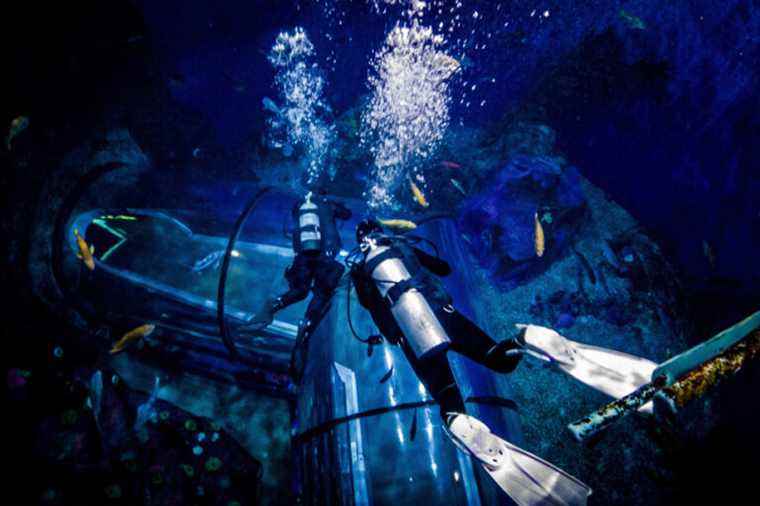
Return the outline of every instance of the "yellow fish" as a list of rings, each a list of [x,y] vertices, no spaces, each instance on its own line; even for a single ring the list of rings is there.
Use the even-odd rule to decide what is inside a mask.
[[[538,257],[542,257],[544,253],[545,249],[545,237],[543,228],[540,221],[539,221],[537,213],[534,213],[534,221],[535,225],[534,230],[534,236],[535,252]]]
[[[11,145],[12,140],[28,127],[29,123],[28,117],[24,116],[19,116],[12,120],[11,123],[9,132],[6,138],[6,146],[8,151],[10,151],[12,146]]]
[[[379,223],[384,226],[395,230],[404,231],[408,231],[416,229],[417,225],[413,222],[409,220],[401,219],[378,219]]]
[[[421,207],[427,208],[429,205],[423,193],[420,189],[414,182],[410,180],[410,186],[415,200]]]
[[[460,70],[461,66],[460,62],[454,58],[446,54],[438,52],[434,57],[433,66],[439,70],[442,80],[448,79],[450,77]]]
[[[89,270],[93,271],[95,268],[95,264],[93,255],[94,253],[94,246],[90,245],[90,247],[75,228],[74,233],[76,238],[79,251],[77,254],[77,257],[82,260]]]
[[[155,329],[155,324],[144,324],[126,333],[119,341],[115,343],[110,351],[111,354],[115,354],[122,351],[132,342],[150,335]]]

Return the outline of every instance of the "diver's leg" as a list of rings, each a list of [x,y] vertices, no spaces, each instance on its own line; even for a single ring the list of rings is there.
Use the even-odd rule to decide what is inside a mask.
[[[479,461],[496,483],[520,506],[543,506],[550,504],[557,506],[584,506],[591,491],[585,484],[552,465],[493,434],[483,422],[465,413],[465,405],[444,351],[421,358],[416,357],[405,340],[401,340],[401,346],[415,372],[440,407],[446,433],[459,448]]]
[[[267,299],[263,309],[252,320],[249,324],[261,329],[272,323],[275,313],[293,304],[305,299],[308,295],[313,272],[313,268],[309,258],[302,254],[298,254],[291,265],[286,270],[284,276],[288,283],[289,289],[284,293],[276,297]]]
[[[497,343],[477,325],[462,314],[450,307],[444,307],[435,312],[452,341],[451,348],[455,351],[495,371],[505,373],[511,372],[517,367],[522,355],[518,353],[514,354],[507,353],[511,350],[520,348],[519,342],[510,339]]]
[[[500,487],[518,506],[585,506],[591,490],[587,485],[553,465],[526,451],[504,440],[492,432],[486,424],[474,417],[463,413],[449,413],[445,430],[457,446],[481,463],[484,469]]]
[[[345,270],[344,266],[338,262],[328,258],[321,258],[315,262],[314,277],[314,282],[312,290],[313,297],[306,312],[306,319],[312,321],[312,328],[315,328],[328,309],[333,295]]]
[[[656,362],[615,350],[598,347],[571,340],[549,328],[533,325],[518,325],[520,333],[517,339],[525,353],[551,364],[563,372],[591,387],[615,398],[621,398],[631,393],[649,382],[657,366]],[[647,403],[639,409],[644,412],[652,412],[652,403]]]
[[[306,362],[309,338],[329,310],[332,297],[344,271],[343,265],[331,259],[322,259],[315,261],[313,270],[314,278],[313,295],[303,319],[300,323],[298,333],[291,357],[291,374],[296,382],[300,382]]]
[[[274,300],[278,302],[274,312],[278,311],[303,300],[307,297],[314,273],[314,264],[313,259],[303,254],[298,254],[295,258],[291,266],[287,269],[284,276],[288,283],[289,289]]]
[[[419,359],[405,340],[401,340],[401,347],[414,371],[427,390],[439,405],[442,418],[446,420],[446,413],[465,413],[465,406],[463,398],[452,371],[445,352],[436,353]]]

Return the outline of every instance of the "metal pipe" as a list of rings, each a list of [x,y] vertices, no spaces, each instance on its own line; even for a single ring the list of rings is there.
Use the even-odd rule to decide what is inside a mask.
[[[598,433],[625,416],[636,411],[642,406],[653,399],[659,390],[665,386],[666,381],[664,376],[660,376],[653,381],[642,386],[630,394],[612,402],[583,418],[569,424],[568,428],[576,439],[581,442]]]
[[[756,331],[746,338],[713,359],[701,365],[684,376],[672,385],[663,389],[657,394],[658,400],[662,400],[674,412],[691,401],[700,397],[715,386],[723,379],[737,374],[744,365],[760,355],[760,331]]]
[[[598,433],[616,421],[637,410],[647,402],[657,397],[674,412],[691,401],[701,397],[724,378],[735,375],[746,364],[760,355],[760,330],[757,330],[722,353],[692,370],[669,386],[666,375],[662,375],[630,394],[606,405],[587,416],[568,425],[569,429],[578,441],[583,441]]]

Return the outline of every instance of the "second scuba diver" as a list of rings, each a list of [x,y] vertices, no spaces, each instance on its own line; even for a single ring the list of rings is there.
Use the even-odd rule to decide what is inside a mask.
[[[299,323],[297,338],[291,357],[290,371],[295,382],[300,382],[306,357],[309,338],[329,308],[330,302],[344,271],[344,266],[335,259],[341,248],[341,241],[336,225],[336,219],[346,220],[351,217],[351,211],[341,203],[330,199],[322,191],[318,196],[310,191],[293,207],[292,216],[294,226],[293,237],[293,249],[296,255],[291,265],[286,270],[284,274],[290,288],[279,296],[268,299],[262,312],[257,315],[251,323],[257,327],[262,328],[272,323],[275,313],[306,298],[311,290],[313,295],[303,318]]]
[[[356,236],[359,248],[347,261],[360,304],[369,311],[375,324],[388,341],[401,347],[415,372],[440,407],[445,429],[455,444],[478,460],[497,483],[519,505],[553,504],[558,505],[585,505],[591,490],[583,483],[554,466],[498,437],[482,422],[466,413],[464,401],[448,361],[447,350],[453,350],[497,372],[508,373],[516,368],[524,351],[525,342],[518,339],[496,342],[474,323],[456,310],[439,277],[451,274],[451,268],[448,263],[415,247],[403,236],[386,235],[379,223],[373,220],[364,220],[357,225]]]

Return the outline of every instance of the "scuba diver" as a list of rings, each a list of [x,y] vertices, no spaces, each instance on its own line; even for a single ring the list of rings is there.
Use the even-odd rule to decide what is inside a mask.
[[[456,445],[479,461],[496,482],[518,505],[585,505],[591,490],[583,483],[554,466],[498,437],[481,420],[466,414],[464,401],[447,358],[447,350],[455,351],[497,372],[508,373],[514,370],[530,346],[519,338],[496,342],[480,328],[457,310],[439,278],[451,274],[451,268],[448,263],[415,247],[409,236],[386,235],[378,221],[369,219],[358,223],[356,231],[358,248],[349,255],[347,262],[360,304],[369,311],[376,326],[389,342],[400,346],[416,374],[439,405],[446,432]],[[522,336],[535,331],[525,328]]]
[[[308,339],[329,308],[330,302],[344,271],[344,266],[334,259],[341,249],[341,241],[336,225],[336,219],[345,220],[351,218],[351,211],[341,203],[328,199],[324,190],[320,190],[317,196],[310,190],[294,207],[292,213],[294,227],[293,238],[293,249],[296,255],[292,263],[285,271],[284,276],[288,283],[289,288],[285,293],[267,300],[264,308],[249,324],[261,329],[272,323],[275,313],[306,298],[311,290],[313,295],[303,319],[300,321],[295,345],[291,355],[290,373],[296,383],[300,382],[306,357]]]

